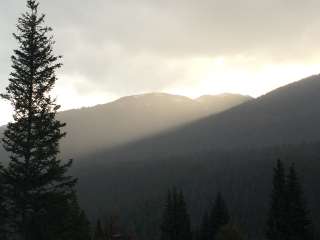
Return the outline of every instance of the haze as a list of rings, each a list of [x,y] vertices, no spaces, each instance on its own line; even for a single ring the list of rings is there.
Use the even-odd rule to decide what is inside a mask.
[[[41,10],[47,14],[47,24],[53,27],[56,41],[56,53],[64,55],[64,66],[55,90],[59,103],[63,103],[63,109],[76,108],[83,106],[89,106],[110,101],[122,96],[150,92],[165,92],[193,97],[208,94],[215,94],[227,92],[236,93],[257,97],[271,90],[306,76],[317,73],[320,66],[316,57],[319,53],[320,23],[318,12],[320,2],[315,0],[303,1],[294,0],[288,1],[246,0],[242,1],[194,0],[177,1],[157,0],[140,0],[136,1],[120,0],[115,1],[107,0],[78,1],[74,0],[62,1],[41,0]],[[5,0],[1,2],[0,15],[0,26],[1,30],[0,41],[0,91],[4,92],[10,70],[10,57],[16,44],[11,35],[15,30],[16,18],[25,10],[25,1],[15,0]],[[6,123],[10,118],[8,105],[1,99],[0,104],[0,124]]]

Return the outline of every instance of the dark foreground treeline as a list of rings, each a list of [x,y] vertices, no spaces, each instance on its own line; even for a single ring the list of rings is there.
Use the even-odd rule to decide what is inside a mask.
[[[110,162],[106,159],[105,164],[86,166],[86,172],[76,171],[79,181],[79,193],[81,204],[92,218],[94,224],[98,217],[103,222],[111,216],[115,215],[119,217],[119,224],[134,233],[140,239],[152,239],[160,237],[160,228],[167,190],[173,186],[183,190],[191,221],[192,231],[196,232],[200,225],[205,214],[211,206],[218,192],[222,193],[233,221],[241,230],[248,239],[261,239],[265,238],[266,226],[272,189],[272,178],[275,159],[280,158],[288,168],[294,162],[301,177],[300,181],[305,194],[306,203],[309,215],[315,226],[315,230],[319,229],[320,213],[318,184],[320,180],[319,170],[320,144],[302,144],[297,145],[255,149],[205,152],[183,155],[174,155],[163,158],[157,155],[150,159],[137,159],[130,162]]]
[[[161,209],[161,220],[157,226],[158,233],[148,239],[175,240],[208,240],[212,239],[221,240],[235,240],[250,239],[249,235],[243,230],[241,224],[231,215],[226,202],[219,191],[215,199],[206,210],[199,225],[192,225],[188,209],[184,194],[181,190],[174,188],[168,191],[164,204]],[[312,239],[316,239],[314,225],[307,207],[302,187],[294,164],[291,165],[287,172],[282,162],[278,160],[273,173],[272,188],[269,199],[267,201],[269,205],[265,224],[263,228],[264,236],[260,236],[261,239],[286,239],[290,240],[299,239],[303,240]],[[129,232],[119,228],[119,219],[113,217],[105,221],[98,220],[95,229],[92,240],[123,239],[139,239],[133,228]],[[257,235],[255,237],[251,239],[257,239]]]

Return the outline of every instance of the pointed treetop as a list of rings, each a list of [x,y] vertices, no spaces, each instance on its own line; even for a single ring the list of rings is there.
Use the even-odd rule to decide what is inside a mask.
[[[284,172],[284,167],[283,162],[279,159],[277,160],[276,169],[277,169],[282,172]]]
[[[27,2],[27,6],[33,13],[37,13],[38,5],[39,7],[39,2],[36,0],[28,0]]]
[[[289,170],[289,176],[290,176],[296,179],[297,177],[298,179],[295,165],[295,163],[292,163]]]
[[[285,168],[282,161],[279,159],[278,158],[276,165],[276,166],[274,169],[273,183],[274,187],[274,194],[279,194],[279,192],[283,192],[284,191],[286,179],[285,178]]]
[[[287,197],[292,201],[294,200],[298,202],[298,203],[295,204],[301,205],[304,204],[302,200],[303,198],[303,193],[301,188],[300,181],[298,175],[296,171],[295,165],[293,162],[290,167],[289,172],[287,176]]]
[[[223,197],[221,192],[218,192],[215,200],[213,204],[211,209],[209,219],[210,217],[210,226],[211,224],[210,237],[213,239],[221,228],[223,226],[224,226],[230,222],[230,217],[228,208],[226,203]]]

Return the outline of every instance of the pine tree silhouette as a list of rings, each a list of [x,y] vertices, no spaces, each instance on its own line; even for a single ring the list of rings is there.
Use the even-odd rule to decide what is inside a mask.
[[[271,204],[267,224],[267,238],[271,240],[307,240],[312,239],[312,225],[311,220],[306,209],[305,201],[300,183],[293,163],[291,166],[288,174],[286,177],[284,165],[279,159],[274,170],[273,185]]]
[[[65,216],[66,216],[62,223],[60,224],[64,226],[65,231],[63,231],[64,235],[60,238],[66,240],[70,239],[75,240],[88,240],[91,238],[91,234],[90,223],[85,213],[80,207],[77,198],[76,194],[74,192],[73,199],[72,197],[70,201],[69,200],[65,208]]]
[[[287,207],[286,198],[286,193],[285,186],[286,188],[285,170],[282,161],[278,160],[275,169],[274,167],[273,186],[271,197],[271,200],[269,213],[267,223],[267,238],[271,240],[281,240],[285,239],[286,235],[286,211]]]
[[[209,224],[210,226],[209,231],[210,239],[214,239],[217,233],[220,229],[223,226],[228,224],[230,220],[230,218],[227,206],[225,201],[223,198],[221,193],[219,192],[214,203],[210,212],[209,219]]]
[[[179,232],[178,237],[179,235],[178,239],[183,240],[190,240],[192,239],[192,235],[191,228],[190,218],[184,196],[182,190],[180,190],[177,197],[177,209],[176,209],[178,216],[177,218]]]
[[[60,206],[64,206],[66,202],[72,198],[73,190],[76,180],[72,177],[68,176],[67,172],[71,165],[71,160],[65,163],[57,156],[59,152],[59,140],[66,135],[60,129],[66,125],[55,119],[56,113],[60,107],[49,94],[56,81],[55,71],[62,66],[58,57],[53,54],[53,48],[54,42],[52,36],[50,36],[51,28],[44,26],[44,15],[38,14],[38,7],[39,3],[35,0],[27,0],[28,11],[19,18],[17,26],[17,34],[13,34],[19,44],[19,48],[15,50],[12,59],[12,71],[6,93],[0,96],[10,101],[14,109],[13,122],[9,123],[2,139],[5,150],[9,152],[10,156],[9,166],[3,169],[2,174],[7,207],[9,212],[8,221],[10,225],[10,230],[14,231],[23,240],[58,239],[61,233],[61,229],[55,225],[62,221],[64,214],[58,216]]]
[[[168,191],[166,204],[165,207],[161,227],[161,240],[187,240],[192,238],[191,226],[190,222],[190,218],[187,211],[187,208],[183,193],[182,191],[178,192],[176,188],[173,188],[172,191]]]
[[[167,198],[164,211],[163,214],[161,228],[161,239],[164,240],[171,240],[173,235],[174,235],[174,221],[173,223],[174,218],[173,213],[174,215],[174,208],[173,197],[171,191],[169,190],[167,194]]]
[[[287,178],[286,190],[287,198],[287,217],[286,221],[287,223],[288,239],[293,239],[293,240],[297,239],[306,240],[311,239],[311,221],[307,211],[305,202],[301,186],[296,171],[295,166],[296,165],[292,164],[289,171]]]

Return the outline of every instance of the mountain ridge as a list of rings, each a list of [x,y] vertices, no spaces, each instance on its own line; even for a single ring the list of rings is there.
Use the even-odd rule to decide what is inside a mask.
[[[251,97],[234,94],[226,95],[208,96],[206,101],[199,101],[183,96],[164,93],[149,93],[123,97],[109,103],[74,110],[62,111],[57,114],[57,118],[62,121],[68,124],[63,130],[67,132],[67,136],[61,141],[61,150],[63,157],[70,158],[77,157],[90,152],[94,152],[99,149],[108,149],[154,135],[160,132],[168,130],[225,110],[252,99]]]
[[[316,192],[320,166],[319,162],[320,118],[320,110],[315,103],[320,96],[320,75],[314,75],[275,90],[254,100],[250,100],[217,114],[208,116],[192,122],[180,125],[157,134],[110,148],[101,147],[94,151],[78,155],[72,155],[81,145],[75,145],[75,149],[69,152],[75,160],[71,174],[79,178],[78,191],[81,204],[93,219],[107,215],[117,208],[122,219],[128,219],[127,226],[134,222],[146,225],[150,232],[144,239],[149,239],[158,232],[159,220],[164,194],[169,187],[176,186],[187,191],[186,199],[190,206],[202,206],[200,210],[190,209],[193,223],[200,224],[200,214],[207,208],[218,190],[222,191],[237,221],[251,232],[252,236],[262,236],[267,213],[267,199],[270,192],[273,162],[279,158],[284,159],[286,165],[295,162],[304,175],[303,183],[306,187],[306,194],[319,229],[319,209],[320,194]],[[83,142],[92,140],[87,135],[94,127],[108,138],[112,138],[109,132],[104,132],[95,121],[94,109],[90,108],[73,114],[70,122],[77,125],[84,111],[89,117],[87,131],[82,133],[83,137],[72,135],[77,126],[71,132],[71,138]],[[122,99],[112,106],[129,106],[126,101],[134,99],[134,103],[125,109],[135,110],[148,109],[153,110],[144,116],[155,118],[156,108],[162,109],[163,99],[148,108],[140,97]],[[140,119],[133,115],[119,114],[117,118],[111,119],[111,123],[120,125],[120,128],[139,130],[132,126],[122,125],[117,120],[122,118],[131,123]],[[179,101],[168,101],[178,107],[181,102],[179,97]],[[300,144],[303,142],[313,142],[317,144]],[[107,106],[96,106],[99,110]]]
[[[173,152],[178,153],[206,151],[215,148],[227,149],[232,148],[245,148],[266,147],[275,145],[290,144],[299,144],[305,142],[315,142],[320,140],[320,109],[314,107],[313,103],[320,95],[320,75],[315,75],[279,88],[256,99],[244,103],[229,109],[219,114],[203,118],[199,120],[159,134],[125,146],[117,148],[113,151],[105,151],[105,155],[115,159],[130,159],[130,156],[145,156],[161,154],[164,152]]]
[[[275,90],[259,98],[242,104],[218,114],[208,117],[167,132],[116,148],[87,155],[75,162],[74,173],[80,177],[79,192],[83,204],[93,216],[101,216],[101,209],[105,215],[111,212],[113,207],[117,206],[122,217],[147,225],[150,231],[148,240],[160,230],[153,226],[159,226],[161,213],[162,200],[167,189],[173,185],[185,190],[188,205],[198,207],[189,209],[193,224],[201,224],[201,216],[199,212],[204,212],[219,190],[223,193],[236,221],[246,228],[253,239],[262,239],[268,208],[268,198],[271,191],[273,166],[280,157],[288,167],[293,161],[303,176],[303,184],[311,211],[319,230],[319,206],[320,194],[316,191],[319,174],[320,111],[314,103],[320,96],[320,75],[315,75]],[[99,196],[98,201],[95,196]]]

